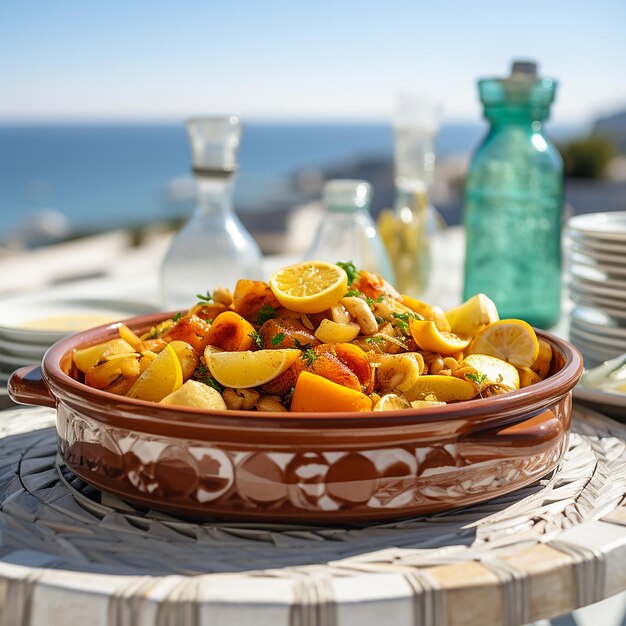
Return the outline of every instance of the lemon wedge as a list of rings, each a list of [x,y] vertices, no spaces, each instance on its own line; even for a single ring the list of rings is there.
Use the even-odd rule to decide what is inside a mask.
[[[446,311],[445,315],[451,327],[451,331],[460,336],[465,337],[473,337],[486,326],[499,320],[499,315],[495,303],[489,298],[485,294],[479,293],[470,298],[458,306]]]
[[[380,397],[380,398],[373,407],[373,411],[386,411],[410,409],[411,405],[405,397],[393,393],[389,393]]]
[[[539,343],[535,333],[531,326],[523,320],[515,319],[507,319],[495,322],[487,326],[474,338],[468,349],[468,354],[483,354],[493,356],[504,360],[517,367],[531,367],[537,359],[539,352]]]
[[[175,350],[168,343],[165,347],[139,377],[127,393],[127,397],[143,400],[158,402],[181,387],[183,383],[183,376],[181,364]]]
[[[462,338],[452,333],[439,330],[434,321],[425,320],[409,319],[409,323],[412,336],[420,349],[431,352],[436,352],[443,355],[449,355],[464,349],[470,344],[470,340]]]
[[[495,384],[512,389],[520,389],[520,376],[516,367],[505,361],[497,357],[481,354],[471,354],[459,363],[459,367],[451,373],[452,375],[474,383],[478,391],[487,386]]]
[[[442,375],[427,375],[425,376],[420,376],[415,385],[410,389],[404,392],[405,397],[411,402],[418,400],[423,400],[427,397],[434,397],[439,402],[448,402],[468,400],[477,395],[477,391],[474,385],[468,381],[463,380],[455,377]]]
[[[276,298],[282,306],[296,312],[305,313],[319,313],[335,305],[347,293],[347,273],[337,265],[319,261],[310,261],[286,267],[279,270],[272,275],[269,282],[271,290]]]
[[[204,354],[206,365],[210,372],[212,377],[225,387],[236,388],[250,388],[262,385],[274,379],[288,369],[302,353],[299,349],[273,349],[269,350],[224,352],[218,352],[206,350]]]

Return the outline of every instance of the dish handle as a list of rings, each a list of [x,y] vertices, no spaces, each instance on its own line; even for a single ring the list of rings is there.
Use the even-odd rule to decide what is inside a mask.
[[[28,366],[16,370],[11,376],[8,383],[8,394],[13,401],[20,404],[26,404],[56,408],[56,401],[42,377],[41,366]]]

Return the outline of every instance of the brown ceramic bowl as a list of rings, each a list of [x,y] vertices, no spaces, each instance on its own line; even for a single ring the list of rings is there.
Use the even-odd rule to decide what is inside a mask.
[[[42,368],[24,368],[11,375],[8,392],[16,402],[56,407],[59,450],[69,468],[91,485],[137,504],[200,519],[217,519],[327,523],[390,519],[434,512],[487,500],[536,481],[556,466],[565,450],[570,424],[573,389],[582,372],[582,357],[569,343],[543,332],[537,333],[552,345],[554,355],[549,378],[531,387],[503,395],[421,410],[368,413],[261,413],[241,411],[207,411],[163,405],[117,396],[87,386],[68,376],[73,350],[116,337],[119,324],[111,324],[66,337],[50,348],[43,360]],[[130,328],[140,334],[168,315],[158,314],[126,320]]]

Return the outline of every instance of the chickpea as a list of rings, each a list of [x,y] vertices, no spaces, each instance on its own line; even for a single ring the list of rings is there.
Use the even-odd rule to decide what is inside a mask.
[[[256,411],[267,412],[286,412],[287,410],[281,403],[278,396],[263,396],[257,401],[256,406]]]
[[[232,293],[229,289],[220,286],[213,290],[212,295],[213,301],[216,303],[222,304],[227,307],[231,305],[233,301],[233,297]]]
[[[450,369],[450,370],[454,370],[458,368],[458,363],[456,359],[450,356],[443,358],[443,363],[444,367]]]
[[[223,398],[228,409],[233,410],[250,410],[254,408],[258,400],[260,395],[257,391],[250,389],[236,389],[226,388],[223,393]]]
[[[429,374],[439,374],[444,367],[443,359],[438,355],[431,363],[429,369]]]

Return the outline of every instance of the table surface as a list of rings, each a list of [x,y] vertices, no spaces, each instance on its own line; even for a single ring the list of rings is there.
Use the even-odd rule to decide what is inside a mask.
[[[253,622],[278,626],[376,624],[443,626],[520,624],[560,614],[605,598],[626,589],[626,426],[577,406],[569,448],[559,469],[540,483],[478,506],[394,523],[330,528],[262,524],[190,523],[153,511],[143,511],[94,490],[71,473],[57,458],[54,410],[23,408],[0,413],[0,595],[0,624],[22,624],[27,614],[33,624],[77,623],[88,618],[90,626],[231,624]]]

